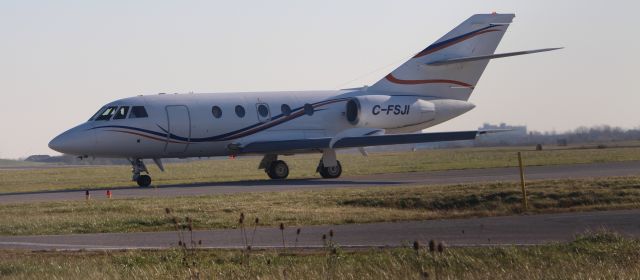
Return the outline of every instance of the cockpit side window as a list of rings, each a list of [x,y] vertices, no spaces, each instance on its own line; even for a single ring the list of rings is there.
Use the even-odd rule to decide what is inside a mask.
[[[121,106],[116,112],[115,117],[114,115],[113,119],[125,119],[129,110],[129,107],[127,106]]]
[[[95,119],[97,121],[107,121],[112,117],[115,112],[117,108],[116,106],[109,106],[111,107],[107,107],[103,110],[98,115]]]
[[[129,118],[144,118],[148,117],[148,115],[144,107],[145,106],[133,106],[131,109],[131,114],[130,112]]]

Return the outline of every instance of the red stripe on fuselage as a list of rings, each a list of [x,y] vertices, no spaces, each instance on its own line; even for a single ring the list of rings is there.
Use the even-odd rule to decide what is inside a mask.
[[[399,79],[395,77],[391,74],[390,74],[385,77],[388,81],[398,84],[410,85],[425,84],[436,83],[440,83],[453,84],[465,87],[473,88],[473,85],[459,81],[443,79],[438,79],[416,80],[405,80]]]

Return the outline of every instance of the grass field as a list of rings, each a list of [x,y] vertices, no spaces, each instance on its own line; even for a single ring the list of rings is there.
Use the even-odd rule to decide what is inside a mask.
[[[44,252],[0,251],[0,278],[7,279],[189,279],[197,274],[201,279],[446,279],[632,279],[640,277],[640,240],[628,239],[612,233],[599,233],[581,236],[571,243],[521,247],[446,248],[441,252],[430,252],[425,248],[374,249],[362,251],[332,250],[306,251],[291,251],[274,250],[245,252],[234,250],[202,250],[186,255],[189,267],[183,264],[184,252],[176,249],[156,251],[88,252]]]
[[[275,226],[282,222],[289,226],[329,224],[362,223],[484,216],[509,215],[521,213],[521,196],[518,183],[479,183],[438,186],[385,187],[304,191],[292,191],[272,193],[245,193],[189,197],[96,200],[88,203],[83,200],[63,202],[0,205],[0,234],[10,235],[153,231],[173,230],[173,226],[165,215],[164,208],[171,208],[178,217],[190,216],[196,229],[235,228],[240,213],[245,213],[251,221],[257,216],[262,226]],[[530,213],[552,213],[557,212],[636,208],[640,207],[640,177],[574,180],[534,181],[528,184]]]
[[[456,169],[483,168],[517,166],[516,151],[524,151],[524,160],[526,165],[549,165],[640,160],[640,147],[596,149],[549,149],[542,151],[533,151],[529,148],[474,148],[419,151],[415,152],[373,153],[367,158],[357,154],[343,154],[339,156],[344,170],[343,176]],[[27,170],[0,170],[0,193],[69,189],[87,189],[109,187],[115,188],[136,186],[130,181],[131,173],[129,166],[101,166],[99,167],[57,168]],[[166,165],[167,172],[161,173],[151,162],[148,165],[156,185],[246,180],[264,180],[268,177],[262,171],[257,169],[260,157],[247,157],[233,160],[223,159],[171,164]],[[298,156],[282,157],[290,164],[290,178],[310,178],[319,177],[314,171],[321,155],[302,155]]]

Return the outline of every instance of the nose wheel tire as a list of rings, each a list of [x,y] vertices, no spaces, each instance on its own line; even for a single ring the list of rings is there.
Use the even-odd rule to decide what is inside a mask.
[[[141,187],[148,187],[151,185],[151,181],[152,181],[150,176],[146,175],[140,175],[136,180],[137,184]]]
[[[266,170],[267,175],[272,179],[283,179],[287,178],[289,174],[289,170],[288,166],[285,162],[281,160],[277,160],[277,161],[272,162]]]
[[[324,167],[323,163],[321,162],[319,168],[318,166],[318,171],[322,177],[327,179],[340,177],[341,173],[342,173],[342,169],[341,165],[339,161],[337,161],[337,165],[333,167]]]

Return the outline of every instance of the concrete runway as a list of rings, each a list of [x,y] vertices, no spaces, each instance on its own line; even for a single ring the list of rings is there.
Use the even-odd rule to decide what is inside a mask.
[[[640,236],[640,210],[621,210],[617,211],[583,212],[556,214],[508,216],[499,217],[385,223],[336,225],[332,226],[312,226],[302,227],[297,246],[302,247],[322,247],[322,235],[333,229],[335,233],[334,241],[345,247],[393,247],[412,243],[415,239],[425,244],[431,239],[442,241],[451,246],[527,245],[569,241],[577,234],[604,229],[612,230],[628,236]],[[149,232],[145,233],[80,234],[72,235],[16,236],[0,236],[0,249],[57,250],[75,250],[82,249],[93,250],[157,248],[168,248],[177,244],[178,236],[176,232]],[[194,231],[194,240],[201,240],[205,248],[243,248],[243,240],[239,229],[226,230]],[[281,247],[283,242],[279,228],[258,228],[253,245],[254,248]],[[286,247],[295,247],[296,228],[285,228]],[[253,228],[247,229],[249,241]]]
[[[113,192],[114,198],[159,197],[184,196],[249,192],[271,192],[291,190],[309,190],[352,187],[389,186],[426,185],[505,181],[519,181],[518,168],[492,168],[423,172],[384,174],[360,176],[347,176],[337,179],[328,180],[322,179],[297,179],[280,181],[264,180],[231,182],[166,185],[149,188],[130,187],[114,188]],[[587,164],[536,166],[527,167],[525,171],[527,180],[582,178],[619,176],[640,176],[640,161],[629,161],[625,162]],[[85,196],[84,190],[74,190],[72,191],[50,191],[26,193],[0,194],[0,204],[45,201],[84,200]],[[106,189],[91,190],[93,199],[104,199]]]

